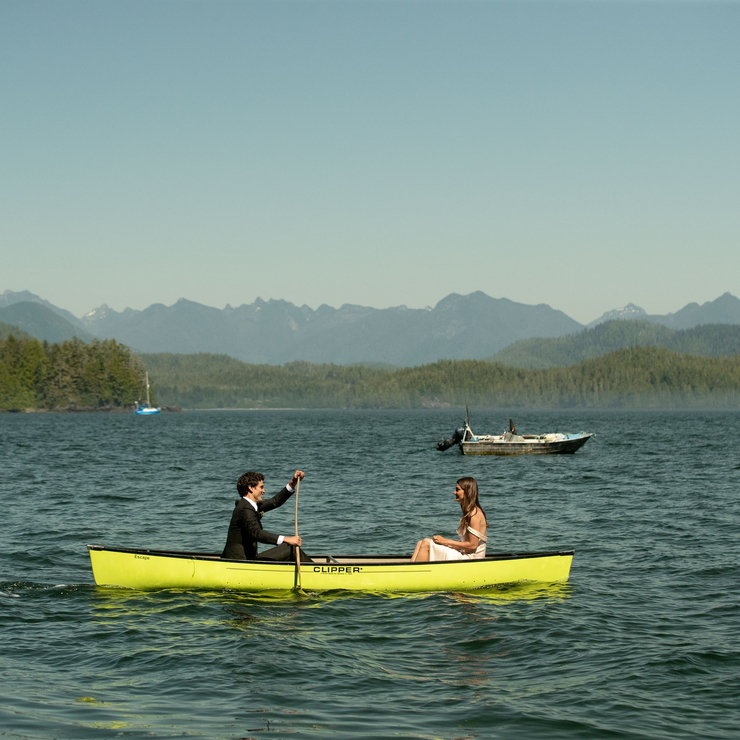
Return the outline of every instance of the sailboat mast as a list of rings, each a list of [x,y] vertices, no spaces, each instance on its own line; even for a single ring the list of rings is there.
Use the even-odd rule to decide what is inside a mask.
[[[150,405],[150,395],[149,388],[148,371],[146,371],[146,404],[148,408]]]

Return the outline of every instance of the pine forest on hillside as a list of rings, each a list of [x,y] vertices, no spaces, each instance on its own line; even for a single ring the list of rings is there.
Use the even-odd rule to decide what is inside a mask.
[[[449,406],[575,408],[639,408],[738,407],[740,403],[740,355],[721,357],[699,357],[656,347],[632,347],[567,366],[542,369],[523,369],[483,360],[446,360],[410,368],[388,368],[362,365],[344,366],[295,362],[280,366],[247,364],[224,355],[199,354],[195,355],[153,354],[136,357],[126,346],[109,339],[87,344],[76,338],[56,345],[12,336],[0,341],[0,410],[117,410],[130,407],[143,395],[145,366],[164,404],[188,408],[412,408]]]
[[[711,358],[682,355],[659,348],[635,348],[622,350],[572,366],[537,370],[522,370],[487,361],[444,361],[416,367],[391,370],[361,366],[316,365],[300,361],[281,366],[249,365],[222,355],[143,355],[145,364],[156,381],[160,398],[186,408],[250,408],[254,407],[335,408],[400,408],[474,405],[488,407],[665,407],[669,408],[737,406],[740,402],[740,356]]]
[[[617,350],[632,347],[659,347],[683,354],[708,357],[719,356],[730,356],[740,354],[740,326],[731,324],[708,324],[682,330],[675,330],[659,324],[633,320],[613,320],[568,336],[557,338],[541,338],[521,340],[510,345],[489,359],[509,366],[534,369],[574,365],[584,360],[596,358]]]
[[[144,369],[139,359],[126,347],[112,340],[94,341],[88,345],[77,338],[57,344],[42,343],[35,339],[10,336],[0,342],[0,410],[9,411],[36,410],[114,410],[130,407],[141,398],[144,385]]]

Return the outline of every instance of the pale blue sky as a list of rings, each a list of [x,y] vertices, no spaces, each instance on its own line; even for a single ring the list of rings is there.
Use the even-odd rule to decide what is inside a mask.
[[[325,1],[69,0],[0,0],[0,290],[29,290],[79,315],[105,302],[118,310],[173,303],[181,297],[218,307],[277,297],[313,307],[354,303],[379,307],[433,305],[447,294],[479,291],[525,303],[547,303],[584,323],[631,301],[654,313],[674,312],[690,301],[711,301],[727,290],[740,297],[740,4],[735,2],[647,2]]]

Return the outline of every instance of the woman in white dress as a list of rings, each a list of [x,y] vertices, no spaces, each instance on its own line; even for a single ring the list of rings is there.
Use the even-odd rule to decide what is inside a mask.
[[[485,558],[487,524],[485,514],[479,503],[477,481],[471,477],[465,477],[458,480],[454,492],[456,501],[461,505],[462,517],[457,532],[460,536],[460,540],[451,540],[438,535],[418,541],[411,562],[474,559]]]

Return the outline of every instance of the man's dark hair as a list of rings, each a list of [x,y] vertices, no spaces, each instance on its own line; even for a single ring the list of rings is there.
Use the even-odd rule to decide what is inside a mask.
[[[240,476],[236,485],[240,497],[245,497],[249,492],[249,488],[255,487],[260,481],[264,481],[264,475],[260,473],[252,471],[248,471]]]

